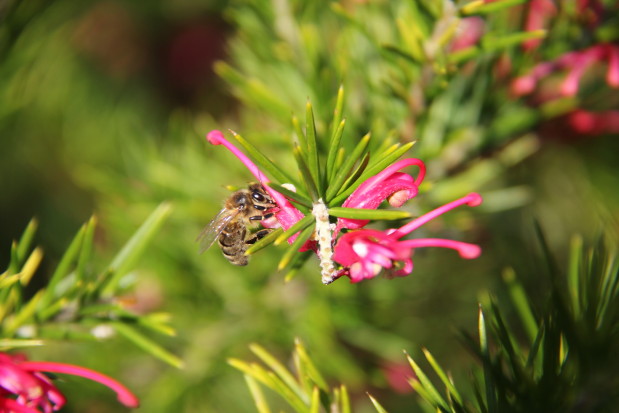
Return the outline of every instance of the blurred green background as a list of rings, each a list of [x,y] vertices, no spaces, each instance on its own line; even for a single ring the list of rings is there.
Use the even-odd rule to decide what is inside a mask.
[[[424,345],[451,371],[465,379],[469,360],[457,342],[457,329],[474,330],[478,293],[488,290],[502,297],[501,270],[511,266],[542,301],[545,294],[536,277],[534,221],[538,220],[559,257],[564,256],[570,235],[579,233],[590,239],[604,230],[616,234],[619,205],[619,140],[616,135],[584,136],[570,133],[558,117],[559,128],[530,114],[536,107],[509,98],[507,83],[490,69],[501,56],[497,53],[482,54],[427,87],[425,107],[417,107],[401,96],[413,96],[426,67],[406,64],[376,47],[397,41],[394,22],[411,11],[399,2],[342,2],[331,8],[328,2],[159,0],[151,1],[0,1],[0,268],[7,265],[12,240],[18,238],[32,216],[41,222],[36,242],[44,247],[45,259],[35,281],[42,285],[80,225],[94,213],[99,221],[96,237],[97,260],[109,259],[161,201],[170,201],[174,212],[132,275],[136,286],[128,292],[138,311],[170,311],[177,336],[161,343],[187,363],[178,371],[120,340],[82,343],[53,340],[45,347],[30,351],[30,358],[70,362],[96,369],[122,380],[141,397],[145,412],[242,412],[254,409],[242,375],[226,363],[227,357],[251,358],[247,345],[256,341],[286,361],[296,336],[301,338],[326,376],[349,387],[358,412],[374,411],[364,393],[369,390],[391,412],[415,411],[412,394],[400,394],[388,383],[386,370],[405,363],[403,348],[415,356]],[[353,285],[344,279],[323,287],[316,261],[309,262],[297,277],[288,283],[274,270],[282,250],[272,247],[255,255],[247,268],[232,267],[215,247],[199,256],[195,237],[221,207],[229,185],[242,186],[253,178],[229,153],[204,141],[209,129],[236,130],[283,166],[294,165],[288,141],[292,113],[302,118],[308,97],[315,107],[319,130],[326,130],[339,84],[346,86],[346,137],[352,142],[370,130],[378,141],[389,135],[402,142],[419,139],[409,155],[428,162],[429,174],[425,192],[406,206],[417,215],[475,189],[487,199],[481,208],[456,210],[424,229],[421,234],[479,243],[484,251],[480,259],[464,262],[451,251],[423,250],[415,254],[415,270],[410,277],[388,280],[380,278]],[[59,384],[70,400],[66,411],[111,412],[121,409],[108,390],[83,381],[65,378]],[[588,101],[609,110],[617,107],[617,93],[594,79],[589,82]],[[573,34],[541,47],[550,56],[578,45]],[[511,31],[506,12],[488,23],[497,31]],[[516,64],[532,64],[515,47],[504,51]]]

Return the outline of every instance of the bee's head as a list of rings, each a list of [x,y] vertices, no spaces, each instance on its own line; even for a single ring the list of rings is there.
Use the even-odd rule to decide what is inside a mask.
[[[252,201],[256,204],[266,206],[272,206],[274,203],[272,199],[268,193],[264,189],[262,185],[258,183],[251,183],[248,188]]]

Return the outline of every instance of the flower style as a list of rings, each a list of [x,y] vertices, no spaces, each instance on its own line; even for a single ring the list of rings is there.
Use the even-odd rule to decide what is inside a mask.
[[[66,400],[62,393],[54,386],[44,372],[70,374],[87,378],[100,383],[110,388],[117,393],[118,400],[127,407],[134,408],[139,407],[139,400],[130,391],[117,381],[105,375],[83,367],[61,363],[50,362],[28,361],[24,355],[20,354],[11,355],[0,351],[0,413],[33,413],[58,411],[65,404]]]
[[[534,67],[531,72],[523,76],[516,78],[512,84],[512,92],[517,96],[521,96],[533,92],[538,82],[543,78],[551,74],[557,70],[567,70],[568,72],[560,87],[560,92],[562,96],[569,97],[573,96],[578,92],[581,78],[589,67],[596,63],[607,61],[608,67],[606,77],[606,81],[608,85],[614,88],[619,87],[619,46],[608,43],[602,43],[583,50],[568,52],[552,62],[543,62]]]
[[[383,268],[392,269],[393,274],[397,276],[404,276],[410,274],[414,268],[411,257],[414,249],[422,247],[440,247],[456,249],[464,259],[470,259],[477,258],[481,252],[480,247],[476,245],[452,240],[431,238],[421,239],[399,240],[404,236],[438,216],[460,205],[478,206],[482,201],[480,194],[472,193],[464,197],[436,209],[412,221],[398,229],[385,231],[367,229],[348,232],[339,238],[335,248],[334,260],[345,267],[341,275],[348,275],[353,283],[375,277]]]
[[[383,201],[387,200],[392,207],[400,207],[408,200],[414,197],[418,194],[418,188],[425,176],[425,165],[420,159],[408,158],[394,163],[376,175],[363,182],[345,201],[342,206],[350,208],[376,209]],[[336,234],[340,228],[356,229],[364,226],[370,221],[366,220],[339,218]],[[409,166],[417,166],[420,170],[416,178],[404,173],[398,171]]]

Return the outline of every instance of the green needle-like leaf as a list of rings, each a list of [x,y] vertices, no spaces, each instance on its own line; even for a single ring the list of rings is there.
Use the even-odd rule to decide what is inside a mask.
[[[28,224],[21,237],[17,245],[16,251],[19,262],[16,263],[19,267],[25,258],[32,243],[35,234],[38,227],[38,223],[36,219],[31,219]],[[17,270],[15,268],[15,273]]]
[[[288,248],[282,257],[278,265],[278,270],[280,271],[287,267],[291,263],[294,256],[299,253],[300,247],[309,239],[312,234],[314,230],[314,226],[307,226],[295,240]]]
[[[307,102],[306,107],[306,128],[307,150],[307,157],[306,157],[309,169],[316,184],[320,198],[324,196],[321,174],[319,168],[317,140],[314,115],[312,107],[310,102]]]
[[[294,377],[283,364],[282,364],[265,349],[256,343],[253,343],[249,345],[250,350],[264,362],[267,366],[273,370],[282,381],[302,400],[306,403],[309,403],[309,400],[301,387]]]
[[[380,210],[356,208],[334,207],[329,209],[329,215],[342,218],[372,220],[393,220],[406,219],[411,217],[411,214],[405,211],[399,210]]]
[[[273,389],[278,393],[299,413],[308,413],[309,409],[307,404],[300,398],[273,373],[268,371],[268,375],[273,385]]]
[[[302,153],[307,153],[307,139],[305,134],[302,129],[299,119],[295,116],[292,117],[292,122],[293,130],[294,130],[297,137],[299,147],[305,152]],[[295,143],[296,142],[293,142],[293,148]]]
[[[257,165],[265,171],[269,173],[272,178],[283,183],[292,183],[297,186],[296,180],[290,175],[280,168],[255,147],[255,146],[245,139],[239,134],[233,131],[231,131],[236,140],[240,143]]]
[[[116,289],[121,278],[129,272],[141,255],[145,252],[146,248],[152,239],[159,230],[171,212],[172,209],[170,203],[164,202],[157,207],[129,240],[115,257],[107,270],[109,277],[105,282],[102,293],[105,296],[112,296]]]
[[[313,388],[310,404],[310,406],[309,413],[319,413],[321,405],[320,400],[320,391],[318,387],[317,386]]]
[[[329,142],[329,147],[327,153],[326,172],[326,176],[329,181],[333,178],[335,158],[339,149],[345,123],[345,119],[342,119],[343,114],[344,94],[344,88],[342,84],[338,90],[335,108],[334,107],[333,117],[331,125],[331,134]]]
[[[43,254],[42,249],[37,247],[33,251],[28,258],[24,264],[21,270],[17,275],[22,286],[27,286],[34,275],[40,264],[43,258]]]
[[[380,155],[374,159],[378,159],[375,164],[372,161],[358,179],[350,186],[342,191],[335,197],[329,201],[329,205],[339,205],[360,185],[369,178],[377,174],[391,164],[410,149],[414,145],[414,141],[404,145],[383,156]]]
[[[344,161],[343,165],[339,169],[334,178],[329,184],[326,194],[327,203],[337,194],[345,180],[350,174],[353,167],[362,157],[370,141],[370,134],[368,133],[362,138],[353,151]]]
[[[79,255],[86,230],[86,225],[83,225],[78,232],[65,252],[58,265],[51,277],[45,290],[45,293],[41,299],[40,308],[39,306],[38,311],[43,311],[54,299],[57,293],[56,289],[60,281],[69,274],[72,266]]]
[[[308,259],[314,255],[313,251],[305,251],[294,255],[291,261],[288,265],[288,269],[284,277],[284,281],[288,282],[293,279]]]
[[[421,348],[427,360],[439,377],[448,390],[451,396],[460,404],[462,404],[462,399],[459,393],[451,381],[432,355],[426,348]]]
[[[112,322],[111,325],[118,333],[148,353],[174,367],[179,368],[184,367],[184,362],[179,358],[162,347],[127,324],[119,322]]]
[[[534,341],[538,333],[538,326],[526,296],[523,286],[517,282],[514,270],[510,268],[505,270],[503,273],[503,278],[507,285],[511,299],[518,311],[520,317],[531,342]]]
[[[345,118],[340,122],[337,128],[334,132],[329,144],[326,169],[327,170],[326,174],[329,180],[333,179],[336,170],[335,166],[338,153],[341,148],[340,145],[343,132],[346,122]]]
[[[545,38],[547,32],[544,30],[534,30],[527,32],[523,32],[497,37],[487,35],[482,38],[481,44],[484,51],[496,51],[518,45],[528,40]]]
[[[251,255],[257,252],[271,244],[277,239],[282,232],[283,232],[281,228],[278,228],[271,232],[261,239],[257,241],[252,245],[245,251],[245,255]]]
[[[238,359],[231,358],[227,360],[230,365],[235,368],[247,375],[252,377],[270,388],[274,388],[271,378],[268,374],[268,371],[260,365],[256,363],[247,363],[243,361]]]
[[[489,354],[488,339],[484,314],[483,310],[480,305],[478,315],[478,323],[479,345],[480,353],[482,357],[484,372],[484,379],[486,394],[486,399],[488,406],[488,412],[491,413],[498,412],[496,399],[495,398],[495,390],[492,375],[492,370],[489,364]]]
[[[4,338],[0,340],[0,350],[4,351],[18,348],[35,347],[44,345],[45,341],[41,340],[25,339],[16,339]]]
[[[340,412],[343,413],[351,413],[351,409],[350,398],[347,389],[344,385],[341,385],[338,393],[336,394],[339,396],[339,400]]]
[[[528,0],[504,0],[497,2],[493,2],[489,3],[483,0],[475,0],[469,3],[468,3],[461,7],[460,12],[465,15],[476,14],[487,14],[496,12],[503,9],[516,6],[526,2]]]
[[[293,149],[293,154],[298,165],[299,170],[304,181],[309,194],[313,201],[317,201],[319,198],[318,190],[312,174],[304,158],[299,146],[295,144],[295,146]]]
[[[278,236],[275,241],[275,245],[278,245],[282,243],[299,231],[303,230],[314,222],[314,216],[308,213],[305,217],[298,221],[292,226]]]
[[[256,406],[258,413],[272,413],[269,407],[263,392],[258,382],[249,374],[245,374],[244,377]]]
[[[296,192],[294,192],[278,184],[270,182],[266,185],[272,188],[279,192],[287,198],[296,203],[311,209],[312,207],[312,201],[308,198]]]
[[[358,179],[367,167],[370,161],[370,153],[366,152],[362,160],[360,161],[355,169],[346,180],[342,186],[342,188],[347,188]]]
[[[433,408],[436,407],[435,401],[427,390],[419,380],[413,379],[409,379],[409,383],[415,392]],[[441,412],[445,410],[439,408],[435,408],[437,412]]]
[[[5,335],[10,337],[16,330],[24,324],[28,322],[33,318],[38,306],[42,300],[44,296],[45,290],[40,290],[25,304],[15,316],[4,323],[3,329]]]
[[[386,409],[372,396],[369,393],[367,394],[378,413],[388,413]]]
[[[322,376],[309,356],[302,342],[297,337],[295,340],[295,348],[296,352],[299,356],[300,362],[303,365],[304,369],[310,377],[317,385],[321,389],[326,392],[330,391],[329,390],[327,383],[323,376]]]
[[[579,297],[579,293],[581,286],[579,282],[579,276],[581,265],[581,261],[583,245],[583,241],[581,237],[573,237],[571,241],[570,250],[570,259],[568,269],[568,273],[567,284],[573,310],[575,316],[581,316],[581,305]]]
[[[92,253],[94,238],[95,229],[97,220],[93,215],[86,225],[84,237],[81,247],[77,264],[76,273],[76,285],[79,285],[79,283],[84,281],[85,277],[86,267],[90,261]]]
[[[446,410],[448,409],[448,405],[446,401],[445,401],[429,379],[422,370],[412,358],[410,355],[406,354],[409,363],[413,369],[416,375],[418,380],[426,391],[434,404]]]
[[[176,330],[168,324],[172,316],[168,313],[151,313],[137,318],[136,319],[137,324],[158,333],[163,334],[167,336],[174,337],[176,336]]]

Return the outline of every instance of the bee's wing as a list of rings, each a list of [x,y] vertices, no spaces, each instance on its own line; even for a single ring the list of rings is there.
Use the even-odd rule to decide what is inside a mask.
[[[210,248],[230,221],[238,214],[238,210],[231,210],[223,208],[201,232],[195,241],[200,242],[200,248],[199,252],[202,253]]]

